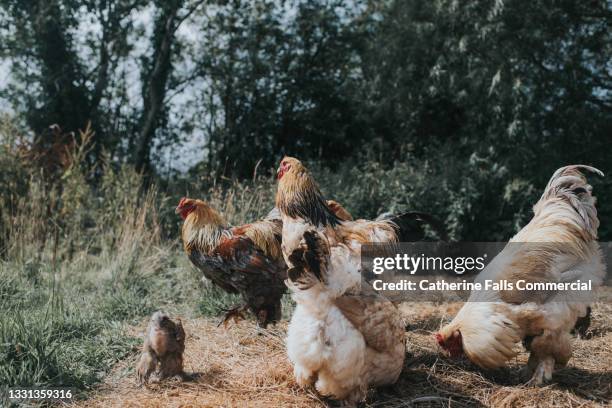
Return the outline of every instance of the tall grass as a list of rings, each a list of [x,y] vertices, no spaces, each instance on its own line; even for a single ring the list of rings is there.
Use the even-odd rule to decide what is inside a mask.
[[[91,133],[86,129],[60,150],[37,150],[26,139],[17,137],[15,129],[6,123],[0,125],[0,310],[0,387],[21,386],[69,386],[85,392],[102,379],[115,362],[137,351],[140,341],[125,328],[142,322],[157,308],[183,314],[215,316],[239,300],[236,296],[226,294],[201,279],[201,275],[191,266],[178,242],[179,219],[173,211],[179,197],[193,191],[223,212],[230,224],[242,223],[262,215],[271,208],[273,183],[195,182],[184,188],[166,188],[176,193],[160,193],[154,183],[147,182],[131,167],[114,165],[110,159],[94,165],[88,163],[87,154],[91,146]]]
[[[61,168],[49,169],[44,166],[45,156],[31,157],[26,144],[4,137],[0,146],[0,168],[19,177],[1,177],[0,190],[0,382],[3,386],[70,386],[85,390],[102,378],[115,362],[135,350],[140,341],[126,334],[125,325],[139,322],[154,310],[183,301],[196,291],[191,269],[177,266],[179,262],[175,243],[162,241],[158,210],[166,198],[158,193],[154,187],[144,190],[142,177],[128,167],[116,167],[106,164],[100,168],[87,165],[86,155],[91,135],[86,131],[76,137]],[[94,171],[98,181],[92,182]]]

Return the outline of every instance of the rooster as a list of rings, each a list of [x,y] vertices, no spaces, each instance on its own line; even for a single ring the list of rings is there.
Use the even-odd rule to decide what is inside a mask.
[[[520,372],[529,385],[538,385],[551,380],[554,367],[564,367],[571,356],[570,330],[588,318],[589,306],[583,301],[575,301],[570,291],[542,293],[514,290],[492,291],[472,291],[467,302],[452,321],[436,334],[437,343],[452,357],[466,356],[474,363],[484,368],[494,368],[502,366],[517,353],[516,344],[522,341],[530,353],[527,366]],[[486,279],[515,283],[520,280],[528,282],[592,282],[593,288],[600,284],[606,274],[599,245],[596,240],[599,223],[592,190],[581,170],[586,170],[604,176],[598,169],[582,165],[573,165],[558,169],[552,176],[542,196],[535,206],[533,219],[510,240],[510,244],[488,265],[478,278],[482,283]]]
[[[224,321],[241,316],[243,309],[247,308],[255,315],[259,326],[265,328],[268,324],[277,322],[281,316],[281,299],[286,290],[284,282],[286,275],[286,267],[281,250],[281,240],[282,224],[278,210],[274,209],[263,219],[250,224],[234,227],[230,227],[219,213],[202,200],[187,198],[182,198],[176,208],[176,213],[180,215],[184,221],[182,229],[182,237],[184,248],[191,262],[213,283],[228,293],[241,295],[247,305],[230,309],[225,316]],[[340,204],[334,202],[334,210],[339,212],[340,216],[351,216]]]
[[[288,329],[287,340],[288,356],[294,366],[294,376],[300,386],[314,385],[319,393],[354,405],[365,398],[368,387],[395,383],[401,372],[405,356],[405,340],[404,325],[397,309],[392,303],[374,291],[360,276],[360,247],[367,242],[397,242],[397,226],[391,220],[369,221],[342,221],[331,211],[314,179],[300,161],[286,156],[282,161],[277,176],[279,180],[276,203],[282,217],[282,250],[289,269],[287,283],[297,304]]]

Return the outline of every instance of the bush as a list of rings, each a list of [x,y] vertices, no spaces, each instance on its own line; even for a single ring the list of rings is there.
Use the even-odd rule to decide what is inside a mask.
[[[355,217],[372,218],[383,212],[423,211],[438,217],[444,224],[451,239],[471,241],[506,241],[531,217],[530,209],[539,197],[544,185],[538,190],[528,181],[512,176],[506,168],[489,159],[474,155],[466,161],[443,159],[444,154],[440,152],[440,157],[422,161],[414,157],[407,157],[405,161],[386,164],[369,160],[358,165],[347,163],[332,171],[314,163],[314,171],[326,195],[342,203]]]

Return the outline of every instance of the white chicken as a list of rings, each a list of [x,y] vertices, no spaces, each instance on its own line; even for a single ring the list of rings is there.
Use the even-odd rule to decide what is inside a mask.
[[[584,298],[569,290],[536,292],[517,289],[516,284],[522,280],[521,288],[534,283],[555,283],[590,282],[593,288],[601,284],[605,276],[605,269],[597,237],[599,223],[592,190],[580,170],[584,169],[604,176],[599,170],[589,166],[573,165],[558,169],[552,176],[541,198],[534,207],[534,217],[510,242],[498,256],[483,270],[477,281],[483,283],[487,280],[498,282],[505,281],[513,284],[513,290],[500,290],[474,291],[452,322],[435,334],[439,345],[453,357],[465,354],[471,361],[484,368],[500,367],[517,354],[516,345],[522,341],[531,353],[523,374],[530,384],[538,385],[551,380],[554,367],[564,367],[572,355],[570,333],[579,319],[588,315],[588,304]]]
[[[401,373],[405,356],[405,327],[396,307],[360,279],[360,249],[364,242],[393,242],[397,240],[396,227],[391,221],[340,221],[329,209],[316,183],[303,165],[295,158],[284,158],[278,173],[279,183],[276,203],[283,219],[282,250],[289,269],[287,283],[297,304],[288,329],[287,348],[289,358],[293,364],[296,381],[303,386],[314,385],[318,392],[352,405],[363,400],[369,387],[394,383]]]

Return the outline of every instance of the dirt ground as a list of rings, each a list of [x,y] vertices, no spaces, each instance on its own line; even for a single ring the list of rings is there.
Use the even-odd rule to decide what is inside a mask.
[[[545,387],[533,388],[522,386],[518,372],[528,355],[523,352],[505,368],[492,371],[483,371],[463,360],[449,360],[440,355],[432,334],[458,310],[459,304],[406,304],[399,307],[407,322],[407,352],[404,370],[397,384],[391,387],[370,391],[365,407],[464,407],[483,406],[506,407],[579,407],[612,406],[612,304],[600,302],[594,306],[591,327],[587,337],[573,340],[574,355],[567,367],[555,373],[553,383]],[[138,387],[134,376],[135,356],[118,364],[104,382],[88,400],[78,402],[73,406],[92,407],[285,407],[311,407],[334,406],[338,404],[319,398],[312,389],[301,389],[293,380],[292,369],[284,350],[284,334],[288,323],[284,322],[269,330],[260,330],[250,321],[242,321],[227,328],[217,327],[215,321],[204,319],[184,320],[187,337],[185,359],[187,372],[194,379],[183,382],[176,380],[152,383],[146,387]],[[142,335],[143,326],[134,329],[136,334]]]

